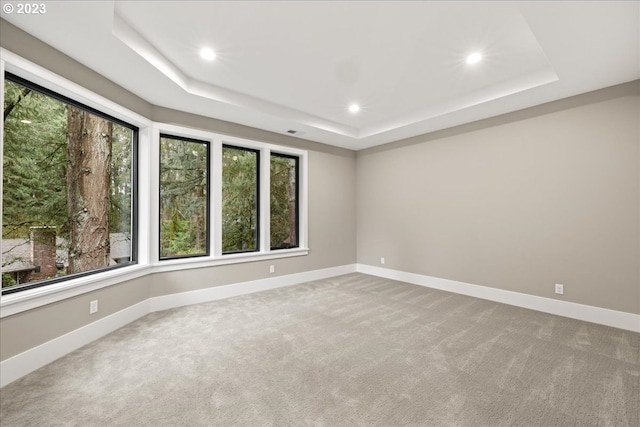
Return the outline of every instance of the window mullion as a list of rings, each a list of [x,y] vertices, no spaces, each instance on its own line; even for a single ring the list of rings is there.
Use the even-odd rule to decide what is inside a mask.
[[[260,241],[260,251],[266,253],[270,252],[270,248],[271,244],[270,239],[270,164],[271,150],[268,148],[262,148],[261,153],[260,178],[260,228],[261,232]]]
[[[151,141],[146,141],[147,145],[145,150],[150,156],[145,160],[149,173],[147,178],[147,183],[149,194],[147,203],[149,203],[150,209],[148,213],[148,227],[149,233],[147,253],[150,263],[156,263],[160,258],[160,235],[158,232],[160,229],[160,144],[157,143],[160,139],[160,130],[154,126],[151,132]],[[142,190],[140,194],[145,194]]]
[[[211,187],[212,195],[210,208],[212,224],[210,232],[210,240],[212,243],[212,256],[217,257],[222,256],[222,164],[222,150],[223,144],[221,139],[215,138],[212,144],[211,169]]]

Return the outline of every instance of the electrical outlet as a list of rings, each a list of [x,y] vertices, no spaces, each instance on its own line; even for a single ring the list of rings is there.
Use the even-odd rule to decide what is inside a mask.
[[[384,265],[385,263],[385,258],[383,257],[380,258],[380,263]]]
[[[270,265],[269,270],[270,273],[274,273],[275,271],[275,267],[274,265]]]
[[[90,314],[94,314],[98,312],[98,300],[94,300],[90,302]]]
[[[562,284],[555,284],[555,293],[561,295],[565,294],[564,293],[564,288]]]

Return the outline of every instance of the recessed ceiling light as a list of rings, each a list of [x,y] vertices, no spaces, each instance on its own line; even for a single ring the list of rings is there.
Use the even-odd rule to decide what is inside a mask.
[[[467,64],[475,64],[479,62],[482,58],[482,56],[480,53],[476,52],[467,56],[466,61]]]
[[[208,48],[202,48],[200,51],[200,55],[202,59],[209,61],[211,61],[215,59],[216,55],[214,51],[212,49]]]
[[[355,114],[356,113],[360,111],[360,106],[357,104],[351,104],[348,109],[349,109],[350,112]]]
[[[21,120],[20,122],[26,124],[31,124],[32,122],[32,121],[24,119],[25,120]]]

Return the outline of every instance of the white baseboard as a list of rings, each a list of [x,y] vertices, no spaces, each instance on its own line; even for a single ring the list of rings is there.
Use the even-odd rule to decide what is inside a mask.
[[[640,333],[640,315],[597,307],[558,300],[483,286],[434,277],[362,264],[357,264],[357,272],[427,287],[475,297],[548,313],[618,328]]]
[[[149,313],[148,299],[89,324],[3,361],[0,364],[0,388],[34,371],[79,348],[120,328]]]
[[[323,279],[356,272],[356,264],[341,266],[269,278],[234,284],[215,287],[199,290],[150,298],[150,307],[151,311],[157,311],[237,296],[257,292]]]
[[[92,323],[0,362],[0,388],[107,334],[112,332],[152,312],[177,307],[220,299],[323,279],[356,272],[356,264],[341,266],[269,278],[200,290],[150,298]]]
[[[353,264],[282,276],[151,298],[106,317],[5,360],[0,363],[0,388],[69,353],[151,312],[257,292],[328,278],[350,273],[357,272],[475,297],[558,315],[632,331],[640,333],[640,315],[562,301],[461,282],[361,264]]]

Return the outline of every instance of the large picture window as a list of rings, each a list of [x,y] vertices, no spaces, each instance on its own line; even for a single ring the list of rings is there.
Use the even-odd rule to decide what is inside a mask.
[[[224,145],[222,153],[222,249],[223,253],[259,251],[259,163],[260,159],[259,151],[246,148]]]
[[[2,289],[5,294],[136,262],[135,164],[138,128],[7,73],[4,83],[4,109],[2,213]]]
[[[209,143],[207,142],[166,135],[161,135],[160,140],[160,259],[188,256],[208,255],[209,251],[209,216],[208,212],[209,198]]]
[[[299,247],[299,158],[294,156],[272,153],[270,160],[270,221],[271,249],[282,249]]]

